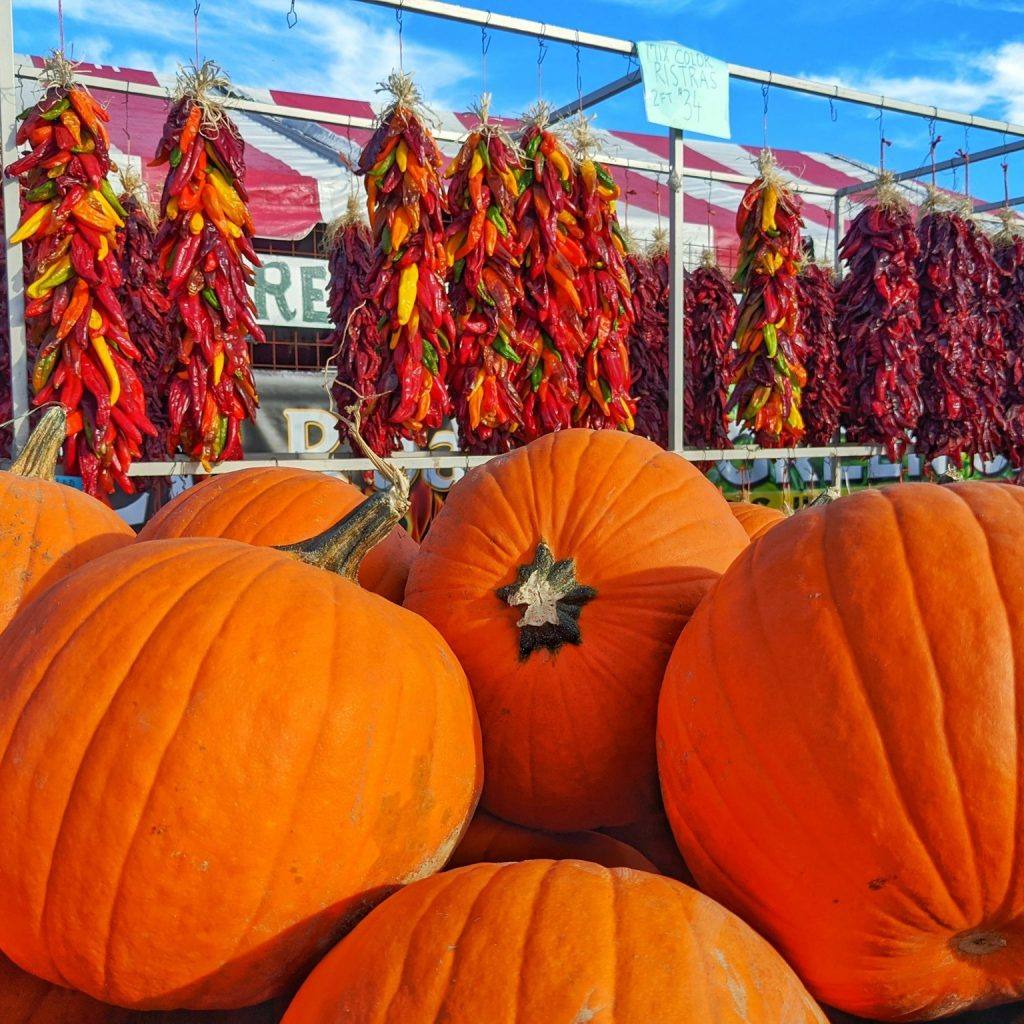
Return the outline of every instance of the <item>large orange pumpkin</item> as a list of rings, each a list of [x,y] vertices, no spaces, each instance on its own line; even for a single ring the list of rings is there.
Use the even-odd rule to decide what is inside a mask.
[[[48,410],[31,435],[27,445],[8,471],[0,473],[0,573],[0,630],[6,627],[20,606],[91,559],[133,542],[136,534],[112,509],[82,492],[54,482],[58,454],[66,432],[66,414],[61,406]]]
[[[701,888],[739,913],[775,943],[822,1001],[874,1020],[923,1020],[1024,995],[1024,746],[1024,490],[1006,485],[974,483],[948,486],[913,484],[873,490],[805,511],[761,537],[727,572],[685,629],[667,671],[659,715],[659,756],[666,807],[680,847]]]
[[[43,595],[11,623],[0,646],[0,947],[19,965],[48,980],[65,983],[106,1002],[142,1009],[228,1009],[255,1004],[288,990],[355,919],[395,887],[443,868],[471,816],[481,786],[478,726],[466,678],[441,636],[423,619],[345,580],[276,550],[220,539],[191,538],[135,544],[89,563]],[[386,534],[404,509],[391,509],[393,490],[362,504],[335,530],[295,554],[314,560],[318,553],[355,574],[359,548]]]
[[[103,1004],[75,991],[46,982],[20,969],[0,954],[0,1023],[5,1024],[278,1024],[287,1004],[279,1000],[256,1007],[224,1012],[181,1011],[175,1012],[156,1012],[134,1011]]]
[[[140,541],[175,537],[221,537],[257,545],[277,546],[295,543],[327,529],[367,498],[359,489],[341,479],[305,470],[276,467],[252,469],[215,476],[185,491],[159,510],[139,534]],[[363,587],[401,604],[409,569],[419,546],[400,525],[396,525],[388,537],[366,554],[358,580]]]
[[[824,1024],[824,1017],[779,955],[744,923],[700,893],[661,876],[573,861],[534,860],[505,865],[483,864],[459,869],[409,886],[371,913],[312,973],[285,1014],[283,1024],[336,1024],[373,1021],[418,1024],[446,1021],[472,1023],[515,1020],[530,1024],[708,1024]]]
[[[575,859],[592,862],[608,867],[623,867],[658,873],[658,868],[639,852],[623,842],[598,832],[552,833],[530,829],[503,821],[482,811],[477,812],[447,866],[455,868],[482,862],[502,862],[535,859]]]
[[[483,806],[501,818],[535,828],[569,832],[629,822],[658,802],[654,738],[658,689],[675,638],[708,588],[748,542],[717,489],[683,459],[640,437],[613,431],[568,430],[551,435],[474,470],[453,488],[424,542],[409,578],[405,605],[432,621],[453,647],[470,678],[480,715],[486,766]]]
[[[751,541],[755,540],[770,529],[783,521],[788,517],[780,510],[769,506],[746,501],[731,501],[728,508],[746,532]]]

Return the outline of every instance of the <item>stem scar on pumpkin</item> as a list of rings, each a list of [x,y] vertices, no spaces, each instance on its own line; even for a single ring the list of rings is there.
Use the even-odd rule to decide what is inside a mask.
[[[358,406],[349,409],[352,418],[343,420],[355,442],[374,467],[391,485],[386,491],[377,492],[359,505],[331,527],[312,538],[289,545],[279,546],[275,549],[310,565],[338,574],[356,583],[361,562],[368,552],[387,537],[408,511],[410,502],[410,484],[407,475],[397,466],[379,456],[368,447],[359,430],[360,417]]]
[[[54,481],[59,453],[66,436],[67,424],[66,410],[61,404],[49,409],[34,428],[24,448],[9,468],[9,472],[19,476]]]
[[[597,589],[578,583],[574,559],[555,561],[550,545],[542,539],[538,544],[533,561],[518,568],[516,582],[498,589],[496,596],[511,607],[524,606],[526,610],[517,623],[519,630],[519,656],[521,661],[526,661],[533,652],[542,648],[556,653],[566,643],[578,645],[583,641],[578,619],[583,607],[597,596]]]
[[[981,956],[989,954],[1003,948],[1007,945],[1007,939],[999,933],[994,931],[973,931],[954,937],[953,944],[958,951],[969,956]]]

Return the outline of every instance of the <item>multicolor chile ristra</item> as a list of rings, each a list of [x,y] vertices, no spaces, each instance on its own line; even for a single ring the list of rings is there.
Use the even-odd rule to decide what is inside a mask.
[[[801,310],[801,326],[806,348],[805,365],[808,380],[802,394],[801,411],[805,427],[804,442],[809,445],[822,446],[831,444],[836,440],[843,401],[843,396],[836,331],[837,301],[837,287],[832,267],[809,261],[801,269],[797,279],[797,300]]]
[[[2,193],[0,191],[0,425],[0,458],[10,458],[13,438],[13,429],[10,423],[13,413],[10,371],[10,341],[7,298],[6,265],[6,240],[3,235],[4,225],[4,207]]]
[[[916,262],[921,328],[919,333],[921,378],[920,391],[922,409],[915,433],[916,453],[927,461],[947,455],[958,465],[972,448],[975,421],[979,415],[974,368],[974,266],[969,224],[958,212],[936,208],[938,197],[933,195],[918,223],[920,250]]]
[[[518,382],[523,408],[523,423],[518,440],[529,442],[540,435],[573,426],[573,414],[580,399],[580,369],[587,342],[583,326],[584,306],[578,287],[578,274],[588,261],[581,244],[585,236],[572,198],[576,195],[575,169],[560,140],[545,128],[542,115],[527,127],[521,140],[525,164],[520,176],[521,189],[515,212],[522,252],[524,296],[517,325],[518,335],[527,354]]]
[[[168,395],[168,451],[178,448],[205,465],[242,458],[241,422],[255,419],[258,403],[247,337],[260,344],[266,339],[255,318],[256,307],[246,288],[255,280],[252,267],[261,265],[251,243],[254,226],[246,204],[244,143],[236,127],[221,110],[212,111],[188,94],[172,106],[152,165],[170,165],[160,203],[162,221],[154,242],[174,312],[175,367]]]
[[[971,331],[974,398],[977,414],[972,427],[971,454],[989,460],[1000,454],[1005,454],[1008,446],[1009,425],[1005,405],[1008,369],[1006,344],[1002,331],[1003,320],[1000,267],[996,261],[994,241],[972,220],[968,220],[968,250],[971,256],[974,270],[971,278],[972,308]]]
[[[524,293],[521,275],[523,248],[515,215],[523,167],[521,155],[503,133],[484,122],[469,135],[449,169],[448,203],[453,215],[447,229],[446,249],[451,271],[450,294],[456,330],[450,382],[463,450],[484,454],[508,451],[513,445],[513,436],[523,422],[523,406],[516,384],[529,351],[519,336],[517,317]]]
[[[728,434],[729,378],[732,342],[738,317],[738,310],[731,285],[710,254],[705,253],[701,266],[686,276],[684,299],[684,326],[686,370],[684,380],[685,443],[689,446],[704,448],[729,448],[733,446]]]
[[[1013,468],[1019,472],[1024,470],[1024,238],[1014,230],[1012,217],[1006,215],[1004,229],[995,236],[994,257],[1000,272],[1000,328],[1006,352],[1006,371],[1002,404],[1006,421],[1006,449]]]
[[[648,254],[629,252],[625,263],[630,282],[633,306],[633,321],[628,338],[629,358],[632,375],[631,392],[636,404],[634,432],[668,448],[668,398],[669,358],[668,345],[669,267],[667,251],[663,248]]]
[[[751,428],[760,446],[788,446],[800,441],[805,430],[799,404],[807,378],[804,362],[805,352],[795,285],[801,256],[802,202],[782,182],[769,153],[764,152],[760,160],[760,176],[747,187],[737,212],[737,231],[740,236],[739,262],[734,281],[743,293],[736,328],[732,381],[734,386],[728,407],[737,409],[737,421]]]
[[[350,199],[348,210],[331,234],[329,249],[329,311],[334,328],[330,340],[336,377],[331,390],[336,409],[345,410],[357,402],[362,410],[372,409],[377,386],[383,378],[385,364],[390,362],[386,336],[380,327],[381,311],[370,299],[374,284],[375,247],[367,224],[356,201]],[[379,416],[369,416],[365,414],[360,429],[366,443],[377,453],[386,454],[396,447],[396,435]],[[350,442],[347,416],[339,417],[337,428],[342,442]]]
[[[406,76],[392,76],[392,92],[397,98],[381,117],[380,124],[360,156],[357,172],[364,176],[370,224],[377,250],[371,276],[374,283],[369,300],[381,309],[380,328],[387,338],[387,357],[373,391],[376,396],[363,409],[362,418],[367,437],[388,438],[387,448],[375,449],[383,456],[398,447],[398,437],[405,437],[424,447],[429,431],[439,429],[452,409],[447,387],[448,367],[455,329],[445,289],[448,270],[444,234],[447,200],[438,174],[443,160],[432,136],[414,110],[415,92]]]
[[[619,187],[604,167],[584,152],[578,162],[575,199],[579,227],[584,231],[579,245],[586,260],[576,273],[577,289],[583,304],[583,326],[586,345],[581,393],[574,422],[593,429],[614,428],[632,431],[636,406],[630,395],[631,380],[627,342],[633,318],[632,295],[624,264],[626,251],[616,213]]]
[[[840,246],[839,254],[848,266],[839,291],[837,332],[844,389],[843,425],[851,442],[884,445],[891,460],[896,461],[905,453],[909,434],[916,427],[920,412],[920,341],[919,290],[914,266],[921,247],[911,212],[891,183],[886,182],[877,189],[876,200],[858,213]]]
[[[22,180],[24,200],[21,224],[9,242],[25,244],[26,290],[25,318],[34,359],[30,385],[37,405],[59,400],[69,412],[64,460],[65,472],[81,475],[86,492],[104,499],[118,487],[127,494],[135,491],[127,472],[132,461],[140,456],[143,436],[156,433],[146,414],[144,392],[136,370],[141,353],[132,339],[118,295],[123,281],[118,254],[125,213],[106,178],[112,168],[105,125],[110,115],[80,86],[71,84],[49,88],[37,104],[22,113],[16,142],[32,146],[30,152],[9,166],[6,173]]]
[[[142,438],[142,457],[144,461],[162,461],[166,456],[169,424],[166,405],[173,355],[168,313],[171,305],[164,289],[164,282],[154,244],[156,232],[153,215],[148,204],[133,191],[125,191],[118,198],[126,213],[120,256],[123,282],[120,292],[131,337],[141,353],[138,368],[144,394],[147,415],[156,428],[156,433]],[[159,488],[166,477],[137,478],[140,488],[151,491]]]

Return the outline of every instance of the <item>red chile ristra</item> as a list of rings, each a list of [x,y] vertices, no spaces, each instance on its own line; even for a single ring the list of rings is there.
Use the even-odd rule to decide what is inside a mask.
[[[395,73],[389,78],[386,88],[395,97],[360,157],[358,172],[365,176],[369,218],[377,252],[372,272],[373,288],[369,300],[381,310],[379,325],[387,340],[387,358],[374,390],[378,396],[363,409],[363,422],[369,437],[379,438],[378,453],[384,455],[398,447],[398,437],[407,437],[423,447],[430,430],[439,429],[452,408],[447,389],[448,366],[455,329],[444,286],[448,271],[444,235],[447,201],[440,182],[441,154],[416,110],[418,95],[408,76]]]
[[[838,431],[843,399],[836,332],[836,284],[833,268],[810,261],[801,268],[797,281],[797,297],[801,312],[802,329],[805,340],[807,382],[802,395],[801,411],[805,426],[804,442],[815,447],[834,443]]]
[[[55,85],[51,86],[36,105],[23,112],[16,142],[31,145],[31,151],[7,168],[7,175],[22,179],[24,200],[21,225],[9,242],[26,244],[26,316],[30,350],[35,356],[31,384],[37,406],[59,400],[68,410],[68,435],[64,450],[65,471],[81,474],[86,492],[103,499],[118,487],[130,494],[135,490],[127,475],[131,462],[140,456],[143,437],[156,432],[146,415],[145,401],[136,366],[141,354],[133,341],[117,294],[123,282],[118,254],[125,213],[106,178],[112,167],[108,150],[107,111],[70,78],[70,66],[57,55],[53,63]]]
[[[575,170],[558,137],[546,130],[546,110],[541,107],[528,125],[521,140],[524,153],[524,168],[520,176],[521,189],[515,212],[523,254],[524,296],[517,325],[527,356],[518,384],[524,412],[520,440],[528,442],[543,434],[573,426],[573,413],[581,396],[579,367],[587,344],[583,323],[583,305],[578,287],[578,276],[588,259],[581,246],[584,235],[572,199],[576,191]]]
[[[452,388],[463,449],[476,453],[495,453],[509,450],[523,419],[522,402],[516,385],[528,351],[519,336],[517,316],[524,294],[520,275],[523,250],[514,211],[520,194],[521,155],[504,133],[487,123],[484,103],[480,127],[471,132],[448,171],[448,202],[453,216],[447,230],[446,248],[452,271],[451,298],[456,328],[456,339],[452,371]]]
[[[759,444],[766,446],[788,446],[800,441],[805,431],[799,403],[808,377],[803,363],[805,354],[796,293],[796,279],[801,255],[802,201],[784,186],[769,152],[763,152],[760,161],[760,176],[747,188],[737,211],[737,230],[740,236],[740,261],[734,280],[743,292],[736,332],[736,345],[731,406],[737,408],[737,420],[751,427]]]
[[[1006,420],[1006,448],[1013,468],[1019,472],[1024,470],[1024,239],[1017,229],[1015,218],[1009,212],[1004,217],[1004,227],[995,237],[994,257],[1000,272],[1000,327],[1007,357],[1002,406]]]
[[[259,344],[265,337],[255,318],[255,306],[246,288],[255,279],[252,267],[261,265],[250,241],[255,229],[246,204],[244,143],[235,125],[207,94],[212,82],[224,82],[215,66],[208,63],[182,76],[181,97],[171,108],[153,165],[170,164],[160,204],[162,222],[156,238],[157,253],[175,311],[178,342],[175,370],[168,395],[169,449],[180,448],[205,465],[242,458],[241,422],[255,418],[258,400],[253,378],[247,335]]]
[[[629,277],[633,304],[633,321],[628,339],[630,365],[633,378],[631,390],[636,404],[634,432],[664,447],[668,447],[668,392],[669,386],[668,345],[669,267],[667,250],[659,244],[649,253],[630,252],[626,258],[626,270]]]

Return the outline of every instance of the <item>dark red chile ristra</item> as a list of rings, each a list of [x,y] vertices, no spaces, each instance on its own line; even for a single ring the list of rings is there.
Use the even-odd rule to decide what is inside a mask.
[[[801,321],[806,347],[805,367],[807,372],[807,382],[803,392],[801,409],[805,427],[804,442],[812,446],[830,445],[835,439],[839,426],[843,398],[836,333],[837,292],[833,268],[812,261],[803,266],[797,278],[797,300],[801,310]]]
[[[916,262],[920,247],[912,213],[889,182],[880,186],[875,201],[863,208],[854,220],[840,246],[840,255],[848,265],[838,296],[838,339],[844,386],[843,422],[850,442],[884,445],[891,460],[901,459],[920,415],[920,321]]]
[[[634,432],[668,448],[668,410],[669,364],[668,360],[669,270],[667,251],[662,248],[649,254],[631,253],[626,257],[626,271],[629,277],[632,295],[634,319],[629,336],[629,358],[632,375],[632,394],[636,404]]]
[[[1000,306],[1000,327],[1006,354],[1006,362],[1002,405],[1006,421],[1006,453],[1017,472],[1024,470],[1024,238],[1013,229],[1014,219],[1006,216],[1006,228],[995,237],[994,257],[999,270]]]

